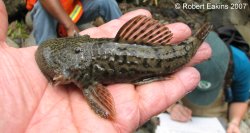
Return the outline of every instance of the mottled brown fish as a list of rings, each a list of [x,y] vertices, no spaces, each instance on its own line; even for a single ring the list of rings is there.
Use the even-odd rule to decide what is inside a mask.
[[[137,16],[123,25],[114,39],[103,38],[97,39],[93,39],[86,35],[74,37],[60,38],[49,40],[42,43],[38,48],[35,55],[37,64],[47,79],[55,84],[63,84],[74,83],[81,89],[91,108],[100,116],[111,120],[115,120],[115,109],[112,96],[105,87],[104,85],[119,83],[141,84],[159,80],[168,75],[174,72],[189,62],[207,35],[208,31],[211,29],[211,25],[206,24],[197,31],[195,35],[189,38],[178,45],[167,45],[172,38],[172,34],[170,30],[162,24],[157,21],[145,16]]]

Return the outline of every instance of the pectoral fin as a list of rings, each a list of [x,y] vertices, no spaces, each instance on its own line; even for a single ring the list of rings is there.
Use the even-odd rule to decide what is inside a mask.
[[[114,120],[116,112],[115,114],[115,111],[114,104],[112,95],[110,93],[102,84],[97,83],[93,83],[93,84],[88,87],[89,88],[83,89],[83,92],[85,96],[88,103],[93,111],[97,114],[103,118],[111,120]]]

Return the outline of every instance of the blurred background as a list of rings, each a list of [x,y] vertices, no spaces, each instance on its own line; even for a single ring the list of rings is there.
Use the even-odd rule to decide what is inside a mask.
[[[236,28],[240,33],[248,44],[250,44],[250,12],[249,8],[250,0],[209,0],[211,1],[203,0],[117,0],[119,6],[123,13],[140,8],[143,8],[148,10],[152,13],[153,17],[163,23],[183,22],[187,24],[194,30],[199,27],[205,22],[209,22],[213,24],[215,30],[223,26],[231,26]],[[31,35],[32,27],[32,21],[30,17],[29,13],[25,6],[25,0],[3,0],[6,6],[8,12],[9,22],[8,38],[9,44],[15,47],[24,47],[34,45],[34,40]],[[246,7],[238,7],[238,9],[190,9],[176,9],[175,6],[176,3],[203,4],[209,3],[214,3],[227,4],[229,5],[233,3],[247,3]],[[97,26],[104,22],[100,19],[95,21],[82,27],[87,28],[93,26]]]

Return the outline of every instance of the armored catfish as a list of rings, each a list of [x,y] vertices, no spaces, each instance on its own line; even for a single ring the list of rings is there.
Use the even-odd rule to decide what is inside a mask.
[[[119,83],[141,84],[156,81],[176,71],[189,62],[207,35],[208,31],[212,28],[207,24],[203,25],[194,35],[181,43],[177,45],[168,45],[168,44],[172,37],[171,31],[165,26],[154,19],[143,16],[138,16],[125,23],[118,32],[115,38],[111,39],[107,38],[91,38],[87,35],[54,39],[43,42],[38,48],[35,55],[37,64],[48,80],[57,85],[62,84],[74,83],[81,89],[88,103],[94,112],[100,116],[111,120],[115,120],[115,109],[112,96],[105,87],[105,85]]]

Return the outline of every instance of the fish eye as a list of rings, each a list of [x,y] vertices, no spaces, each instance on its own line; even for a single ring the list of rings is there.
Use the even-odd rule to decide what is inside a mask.
[[[75,53],[78,53],[83,51],[82,48],[78,47],[77,47],[74,49]]]

